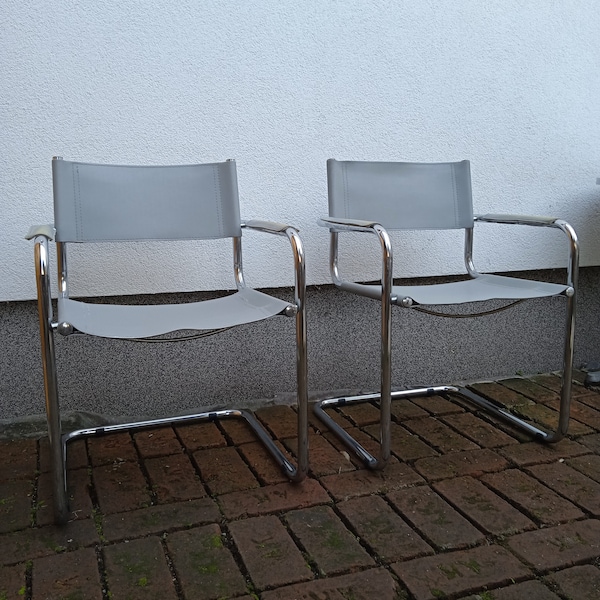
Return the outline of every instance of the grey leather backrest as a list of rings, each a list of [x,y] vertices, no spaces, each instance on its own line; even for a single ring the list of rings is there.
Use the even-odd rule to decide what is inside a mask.
[[[448,229],[473,227],[473,219],[470,168],[469,161],[442,163],[371,162],[363,161],[339,161],[330,158],[327,162],[328,178],[329,212],[331,217],[351,218],[377,222],[388,229]]]
[[[129,166],[92,164],[53,159],[54,214],[57,242],[76,242],[146,240],[208,239],[239,236],[241,232],[236,167],[235,161],[207,164],[175,166]]]

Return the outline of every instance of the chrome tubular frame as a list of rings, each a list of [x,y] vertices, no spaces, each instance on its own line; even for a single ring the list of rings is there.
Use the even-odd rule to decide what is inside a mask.
[[[578,287],[579,245],[576,233],[571,225],[564,220],[549,218],[493,215],[474,216],[475,222],[484,222],[502,224],[515,224],[559,229],[567,236],[569,247],[569,254],[567,266],[567,289],[564,294],[566,299],[566,323],[564,337],[560,399],[558,421],[554,432],[550,433],[534,427],[523,420],[479,396],[461,388],[462,393],[473,403],[479,406],[498,418],[508,422],[513,426],[545,442],[550,443],[558,442],[567,434],[570,416],[574,348],[576,305],[576,291]],[[472,261],[473,241],[473,228],[465,230],[465,264],[471,276],[478,276]]]
[[[59,401],[54,341],[54,329],[59,329],[62,334],[69,335],[74,330],[67,324],[63,327],[53,321],[53,314],[50,285],[48,239],[45,235],[36,235],[34,239],[34,250],[45,396],[53,474],[53,489],[55,521],[63,524],[69,519],[66,461],[68,443],[79,438],[103,435],[120,431],[133,430],[206,420],[211,421],[226,418],[241,418],[246,421],[289,480],[299,482],[305,478],[309,469],[308,449],[307,331],[306,325],[305,296],[306,283],[304,250],[298,232],[294,228],[266,222],[250,222],[246,227],[286,236],[290,242],[293,250],[295,274],[295,301],[284,314],[290,316],[295,315],[298,421],[298,443],[297,466],[283,453],[253,414],[248,411],[235,409],[216,410],[179,416],[146,420],[81,429],[62,434]],[[66,244],[56,242],[59,294],[63,297],[68,297],[67,256]],[[234,275],[238,290],[245,287],[242,263],[242,248],[241,237],[233,237]]]
[[[298,421],[297,428],[298,441],[297,464],[295,468],[288,461],[287,466],[282,463],[283,454],[274,444],[271,453],[283,467],[287,477],[292,481],[299,482],[305,478],[309,469],[308,448],[308,383],[306,310],[305,306],[306,290],[306,270],[304,249],[300,238],[296,229],[282,224],[260,221],[249,221],[242,226],[254,230],[287,237],[291,245],[294,259],[295,285],[295,304],[286,312],[287,316],[295,316],[296,344],[297,396]]]
[[[382,253],[381,299],[381,388],[379,393],[330,398],[317,402],[314,406],[315,415],[370,469],[382,469],[390,458],[391,412],[391,400],[396,399],[427,396],[435,394],[457,394],[497,418],[538,440],[549,443],[558,441],[567,434],[570,412],[571,388],[573,360],[575,311],[579,256],[579,247],[575,230],[563,220],[545,218],[487,215],[475,217],[473,221],[505,223],[557,228],[564,232],[569,240],[569,260],[567,270],[567,289],[565,293],[567,304],[567,321],[564,346],[560,405],[557,428],[553,433],[543,431],[511,413],[506,409],[463,387],[451,386],[439,386],[391,392],[392,361],[391,356],[391,307],[399,301],[393,295],[393,255],[389,237],[385,229],[376,223],[347,219],[329,218],[321,219],[318,224],[330,228],[330,271],[333,283],[342,290],[374,297],[362,284],[344,280],[339,274],[339,232],[348,231],[369,232],[378,235]],[[328,408],[338,408],[356,403],[378,401],[380,409],[380,449],[377,459],[341,427],[324,410]],[[480,276],[473,263],[473,227],[465,229],[464,260],[468,274],[472,277]],[[401,304],[408,308],[413,304]]]
[[[54,330],[49,269],[48,239],[41,235],[34,238],[34,257],[35,263],[41,347],[46,410],[53,476],[54,511],[56,521],[62,523],[67,520],[69,512],[66,483],[66,457],[63,448],[57,378],[54,339]]]

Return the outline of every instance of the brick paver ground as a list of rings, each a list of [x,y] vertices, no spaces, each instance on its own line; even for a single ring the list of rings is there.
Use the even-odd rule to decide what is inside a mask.
[[[68,599],[261,600],[319,599],[324,600],[438,600],[555,600],[600,598],[600,390],[584,389],[580,372],[574,381],[573,425],[566,439],[546,447],[484,417],[470,405],[452,395],[393,401],[392,460],[382,472],[371,472],[362,467],[324,426],[311,415],[311,475],[301,484],[288,483],[244,422],[234,420],[186,425],[79,440],[70,445],[68,461],[71,519],[63,528],[52,524],[52,491],[47,438],[0,440],[0,600]],[[554,373],[473,384],[473,390],[543,424],[555,415],[560,380]],[[334,414],[336,421],[372,450],[378,446],[377,404],[347,406]],[[255,412],[281,448],[293,452],[296,446],[295,407],[273,406]]]

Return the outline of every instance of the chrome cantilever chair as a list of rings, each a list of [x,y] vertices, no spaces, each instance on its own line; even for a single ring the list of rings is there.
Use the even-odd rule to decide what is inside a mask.
[[[302,481],[308,468],[307,362],[305,310],[305,257],[297,229],[286,225],[264,221],[240,221],[236,165],[233,160],[220,163],[177,166],[122,166],[79,163],[53,158],[54,225],[31,228],[26,238],[34,240],[39,316],[48,427],[54,475],[53,486],[56,521],[63,522],[69,517],[65,460],[68,442],[79,437],[206,419],[237,417],[245,419],[290,480]],[[296,466],[285,456],[251,413],[243,410],[220,410],[182,416],[91,428],[62,433],[54,345],[54,330],[66,336],[81,333],[107,338],[146,339],[184,330],[213,331],[269,318],[277,314],[295,318],[298,418],[298,461]],[[67,271],[67,243],[155,240],[195,240],[233,238],[233,274],[237,291],[225,297],[183,304],[143,305],[94,304],[70,299]],[[295,271],[295,301],[288,302],[246,287],[242,268],[242,232],[245,228],[287,237],[292,246]],[[48,240],[56,240],[58,275],[58,318],[54,322],[50,286]]]
[[[542,441],[555,443],[566,434],[569,424],[576,294],[579,249],[576,234],[569,224],[560,219],[541,217],[490,214],[474,216],[472,207],[470,163],[466,161],[451,163],[415,163],[340,161],[330,159],[327,163],[328,177],[329,217],[321,219],[319,224],[330,229],[330,270],[334,284],[341,290],[381,301],[381,387],[378,393],[326,399],[314,405],[315,414],[371,469],[382,468],[390,457],[391,400],[443,393],[457,394],[513,426]],[[522,300],[562,295],[566,300],[566,327],[564,340],[562,386],[557,428],[553,433],[547,433],[465,388],[453,386],[426,387],[391,392],[392,360],[391,356],[392,306],[428,312],[427,305],[455,305],[493,300],[514,300],[502,310]],[[472,258],[474,225],[485,222],[556,228],[564,232],[570,240],[566,284],[562,285],[480,273],[476,271]],[[465,280],[439,284],[407,286],[393,284],[393,254],[389,230],[460,229],[465,229],[464,259],[467,273]],[[349,231],[370,233],[377,236],[382,251],[381,284],[369,285],[342,279],[338,264],[338,234]],[[331,418],[324,409],[333,407],[379,399],[380,417],[380,440],[379,457],[374,457]],[[484,315],[485,311],[470,316]]]

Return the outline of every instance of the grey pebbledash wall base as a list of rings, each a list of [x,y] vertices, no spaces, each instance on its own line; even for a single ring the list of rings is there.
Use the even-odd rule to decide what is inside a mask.
[[[65,339],[57,335],[56,350],[60,368],[61,405],[73,423],[94,424],[117,421],[127,417],[149,417],[188,412],[231,404],[252,408],[271,403],[289,403],[295,400],[295,383],[293,335],[283,335],[285,328],[294,328],[294,319],[271,319],[258,330],[252,324],[199,340],[169,344],[152,344],[94,339],[81,336]],[[561,367],[563,301],[531,301],[504,313],[477,319],[443,319],[395,308],[393,339],[394,352],[393,385],[397,387],[435,383],[442,384],[552,371]],[[313,400],[340,391],[370,391],[379,386],[378,302],[341,293],[329,285],[309,287],[307,301],[309,348],[309,391]],[[0,303],[0,436],[36,434],[45,432],[43,388],[36,303],[31,301]],[[575,367],[600,368],[600,267],[581,267],[575,346]],[[555,280],[565,274],[559,270],[516,275]],[[529,311],[538,311],[537,323],[530,318]],[[284,297],[292,293],[289,289],[275,290]]]

